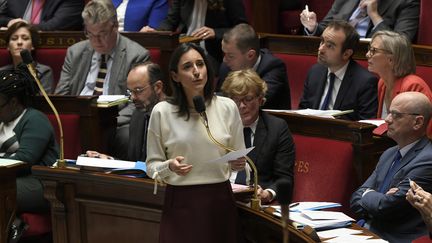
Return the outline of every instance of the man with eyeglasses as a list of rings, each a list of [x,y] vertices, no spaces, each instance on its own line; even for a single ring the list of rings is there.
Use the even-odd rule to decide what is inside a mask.
[[[289,182],[292,190],[293,186],[293,176],[295,153],[294,143],[287,124],[284,120],[268,114],[260,108],[265,102],[265,94],[267,90],[267,84],[251,69],[233,71],[228,76],[222,86],[222,92],[236,102],[244,128],[244,135],[246,147],[256,146],[248,155],[252,159],[256,166],[258,171],[258,181],[259,185],[258,196],[262,203],[269,203],[275,199],[276,195],[276,187],[277,183],[283,180]],[[253,181],[248,165],[245,170],[237,172],[233,172],[230,179],[232,183],[241,184],[249,184]]]
[[[127,93],[130,99],[136,108],[133,112],[130,123],[129,129],[122,131],[127,133],[129,139],[127,143],[119,143],[115,146],[121,147],[118,150],[127,151],[124,156],[117,156],[121,159],[133,161],[146,161],[146,144],[148,123],[152,109],[159,102],[165,99],[165,94],[166,84],[164,80],[162,71],[159,65],[148,61],[147,62],[138,64],[133,67],[129,73],[127,79]],[[94,151],[87,151],[87,155],[90,157],[94,157],[109,158],[110,156]]]
[[[68,48],[67,53],[59,81],[54,94],[73,95],[122,95],[126,94],[126,79],[129,71],[133,64],[144,62],[150,59],[148,51],[137,43],[121,35],[118,31],[118,23],[116,15],[116,11],[111,1],[97,0],[89,2],[85,7],[82,13],[82,17],[85,25],[85,32],[88,39],[75,44]],[[127,132],[122,132],[119,130],[128,130],[128,126],[132,112],[134,108],[132,103],[120,110],[117,122],[119,132],[116,136],[119,140],[115,140],[115,143],[120,142],[127,143],[128,137],[118,137],[119,134],[127,134]]]
[[[405,198],[410,186],[410,180],[414,181],[426,191],[432,192],[432,144],[426,135],[427,127],[432,115],[432,105],[428,97],[419,92],[403,92],[396,96],[391,103],[388,114],[385,120],[388,125],[387,135],[395,141],[397,145],[386,150],[380,158],[375,170],[362,186],[353,193],[351,200],[351,209],[365,222],[364,226],[382,238],[390,242],[409,242],[423,235],[427,235],[428,231],[426,226],[417,210],[411,206]]]
[[[219,78],[217,86],[219,90],[229,72],[247,69],[254,69],[258,74],[268,85],[268,91],[266,95],[266,103],[263,108],[274,109],[291,109],[291,99],[286,67],[282,60],[274,56],[266,49],[260,49],[260,45],[258,36],[252,26],[243,23],[236,26],[224,34],[222,42],[222,50],[224,54],[223,62],[220,67]]]
[[[377,109],[377,78],[356,62],[352,58],[359,41],[359,35],[351,25],[344,21],[334,21],[324,30],[318,50],[318,63],[314,65],[309,69],[304,85],[303,93],[299,105],[299,109],[342,110],[352,110],[354,111],[341,117],[342,119],[357,120],[375,118]]]
[[[376,32],[382,30],[390,30],[398,32],[407,36],[411,41],[415,40],[418,29],[420,9],[420,0],[335,0],[331,8],[322,21],[318,23],[316,14],[308,9],[303,10],[300,16],[300,20],[304,27],[305,33],[308,35],[320,36],[325,28],[331,21],[338,20],[344,20],[350,23],[359,33],[362,38],[370,38]]]

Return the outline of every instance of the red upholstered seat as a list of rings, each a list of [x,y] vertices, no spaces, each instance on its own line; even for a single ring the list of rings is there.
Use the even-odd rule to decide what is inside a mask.
[[[291,103],[292,109],[298,109],[299,102],[303,92],[304,82],[306,78],[309,68],[316,63],[316,56],[312,56],[296,55],[280,53],[272,53],[277,57],[284,61],[287,69],[289,86],[290,86]]]
[[[11,62],[10,56],[8,50],[5,48],[0,48],[0,67],[10,64]]]
[[[79,155],[83,152],[81,147],[80,138],[80,133],[79,124],[80,118],[78,114],[60,114],[60,118],[62,123],[63,128],[64,140],[64,157],[68,159],[76,159],[78,155]],[[59,144],[59,131],[57,122],[53,114],[47,114],[49,119],[56,132],[57,141]]]
[[[425,80],[425,81],[429,86],[432,90],[432,67],[426,66],[417,66],[416,69],[416,74]]]
[[[23,213],[20,217],[25,222],[29,225],[29,227],[23,236],[24,237],[40,236],[46,234],[50,233],[52,230],[51,218],[50,214]]]
[[[252,0],[243,0],[243,4],[245,9],[245,12],[247,19],[249,23],[253,23],[253,7]]]
[[[346,141],[340,141],[323,138],[306,136],[295,134],[293,136],[296,147],[296,160],[295,164],[293,202],[304,201],[325,201],[336,202],[342,204],[342,211],[346,213],[350,213],[349,208],[349,200],[356,187],[358,186],[353,165],[353,149],[351,143]]]
[[[34,59],[38,61],[40,63],[48,66],[52,68],[53,72],[54,84],[55,82],[54,87],[56,85],[60,77],[60,75],[65,58],[67,52],[67,48],[40,48],[35,51],[35,55]]]
[[[428,0],[421,0],[420,3],[420,9],[419,24],[418,29],[417,44],[426,45],[432,45],[432,26],[429,21],[429,17],[430,11],[432,8],[432,1]]]
[[[150,48],[148,49],[150,53],[151,61],[160,65],[160,49],[158,48]]]
[[[429,235],[424,235],[426,236],[423,236],[412,241],[412,243],[432,243],[432,238],[431,240]]]

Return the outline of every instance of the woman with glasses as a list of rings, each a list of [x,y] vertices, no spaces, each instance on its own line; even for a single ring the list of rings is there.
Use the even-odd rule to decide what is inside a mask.
[[[20,68],[28,69],[22,63],[22,59],[20,53],[22,50],[26,49],[32,52],[34,57],[34,51],[39,42],[39,35],[35,27],[25,22],[17,22],[9,27],[6,32],[6,36],[7,48],[9,52],[12,59],[12,64],[1,67],[0,66],[0,70],[12,70]],[[53,74],[52,69],[48,66],[35,62],[35,67],[39,78],[43,87],[47,93],[52,93],[53,83]]]
[[[27,163],[29,167],[17,172],[17,212],[47,212],[50,206],[43,196],[43,188],[41,182],[36,178],[31,175],[31,166],[36,165],[41,165],[50,166],[56,161],[59,155],[58,148],[53,127],[45,115],[39,111],[32,108],[31,103],[32,98],[37,92],[32,84],[33,80],[26,72],[20,71],[9,70],[5,71],[0,71],[0,158],[18,160]]]
[[[200,115],[195,109],[193,97],[200,96],[205,100],[207,118],[211,133],[220,143],[237,150],[245,147],[243,139],[241,119],[235,103],[228,98],[215,96],[213,85],[214,76],[208,59],[203,49],[193,44],[182,44],[173,52],[169,65],[173,90],[173,96],[155,105],[152,111],[149,124],[147,139],[147,174],[154,179],[166,183],[165,198],[160,228],[160,243],[187,243],[191,242],[224,243],[239,242],[237,213],[229,180],[231,170],[244,170],[245,160],[239,159],[225,163],[212,161],[225,155],[227,151],[214,144],[209,137]]]
[[[390,31],[379,31],[373,35],[370,45],[369,50],[366,55],[368,62],[368,70],[379,75],[378,90],[378,112],[377,117],[385,119],[387,115],[392,99],[399,93],[409,91],[417,91],[423,93],[432,101],[432,94],[430,88],[424,80],[415,74],[416,68],[415,57],[411,43],[404,35]]]

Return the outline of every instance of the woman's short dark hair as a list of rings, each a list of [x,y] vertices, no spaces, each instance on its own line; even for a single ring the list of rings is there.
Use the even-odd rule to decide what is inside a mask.
[[[183,43],[176,48],[173,53],[170,60],[169,65],[169,71],[177,73],[178,69],[179,62],[182,56],[187,52],[191,50],[195,50],[202,56],[207,69],[207,81],[204,87],[204,97],[205,101],[211,100],[214,94],[214,72],[211,65],[209,60],[203,49],[199,46],[195,44],[191,43]],[[186,120],[188,120],[190,115],[188,107],[188,101],[185,93],[181,84],[177,82],[172,79],[172,75],[170,75],[171,85],[173,92],[172,96],[168,98],[168,102],[179,107],[178,112],[179,116],[186,116]]]
[[[0,95],[4,96],[8,100],[14,97],[16,97],[23,106],[29,106],[31,102],[33,97],[38,93],[38,91],[33,79],[27,71],[19,69],[15,70],[10,70],[0,71]]]
[[[38,30],[35,26],[22,21],[20,21],[11,25],[7,30],[5,34],[7,44],[9,44],[10,40],[12,36],[18,29],[22,28],[26,28],[30,33],[31,38],[33,47],[35,48],[39,45],[40,37],[38,31]]]

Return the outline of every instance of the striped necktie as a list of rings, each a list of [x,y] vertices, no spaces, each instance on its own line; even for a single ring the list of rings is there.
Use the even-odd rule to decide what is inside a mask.
[[[106,59],[106,55],[102,54],[101,57],[100,62],[100,66],[96,81],[96,85],[95,86],[93,95],[102,95],[103,93],[103,88],[104,82],[107,72],[107,66]]]
[[[40,22],[42,10],[45,2],[45,0],[33,0],[32,3],[31,18],[30,20],[31,24],[39,24]]]

